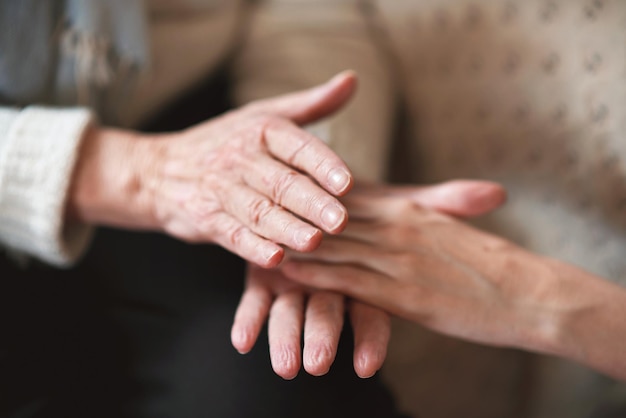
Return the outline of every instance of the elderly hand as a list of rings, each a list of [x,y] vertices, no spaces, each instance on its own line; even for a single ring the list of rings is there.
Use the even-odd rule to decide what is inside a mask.
[[[360,377],[370,377],[381,367],[385,357],[390,334],[390,322],[386,312],[355,300],[345,300],[344,294],[310,288],[285,279],[281,272],[276,270],[266,270],[250,266],[245,289],[236,314],[231,335],[232,343],[239,352],[246,353],[252,348],[264,324],[267,319],[272,367],[277,374],[287,379],[295,377],[303,363],[306,371],[313,375],[323,375],[329,370],[335,357],[339,338],[343,324],[344,312],[347,305],[354,334],[354,369]],[[358,196],[357,200],[373,200],[393,196],[401,200],[458,216],[476,216],[494,209],[504,201],[504,192],[500,186],[484,182],[464,182],[460,181],[422,188],[375,185],[358,186],[354,193]],[[301,352],[301,336],[304,331],[304,353]],[[326,258],[326,253],[313,253],[314,257]],[[329,271],[335,266],[328,266]]]
[[[68,210],[74,217],[87,222],[125,227],[162,230],[185,241],[217,243],[248,260],[264,267],[276,266],[284,256],[283,245],[298,251],[309,251],[319,246],[323,231],[333,234],[342,231],[347,220],[345,208],[334,196],[344,195],[352,187],[352,176],[343,161],[321,141],[297,126],[315,121],[336,111],[349,99],[355,87],[356,77],[348,71],[337,76],[325,84],[302,92],[256,102],[181,132],[152,136],[107,129],[95,129],[85,143],[77,166]]]

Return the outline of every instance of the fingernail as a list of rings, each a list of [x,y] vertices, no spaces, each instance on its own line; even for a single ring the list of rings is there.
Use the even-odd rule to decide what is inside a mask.
[[[277,248],[273,246],[269,246],[264,249],[264,256],[266,264],[272,264],[276,261],[280,261],[282,257],[281,254],[283,252],[282,248]]]
[[[334,231],[344,222],[345,218],[345,213],[342,208],[335,204],[329,204],[323,209],[322,216],[322,223],[328,231]]]
[[[318,230],[310,228],[300,228],[295,235],[295,240],[296,244],[300,247],[305,247],[313,238],[318,232]]]
[[[342,193],[350,186],[351,182],[351,177],[349,173],[345,169],[341,168],[334,168],[329,174],[329,184],[332,189],[338,194]]]

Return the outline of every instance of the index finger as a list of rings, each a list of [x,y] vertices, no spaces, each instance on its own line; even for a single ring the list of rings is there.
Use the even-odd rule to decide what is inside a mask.
[[[353,177],[349,169],[342,159],[320,139],[300,128],[291,122],[283,119],[275,119],[266,126],[264,133],[266,146],[273,156],[287,164],[309,175],[316,180],[321,187],[337,196],[343,196],[350,190],[354,182]]]

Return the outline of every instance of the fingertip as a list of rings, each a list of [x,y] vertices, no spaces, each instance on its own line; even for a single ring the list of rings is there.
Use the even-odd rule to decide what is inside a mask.
[[[291,380],[295,379],[296,376],[297,378],[298,371],[286,370],[281,370],[277,371],[275,368],[275,373],[279,376],[285,380]]]
[[[331,203],[326,206],[322,211],[321,216],[321,222],[323,227],[326,232],[333,234],[337,234],[343,231],[348,221],[348,215],[347,211],[344,206],[338,203]]]
[[[284,253],[285,253],[283,248],[275,244],[265,249],[263,258],[259,261],[258,265],[266,269],[271,268],[278,266],[284,257]]]
[[[377,353],[372,353],[362,352],[355,356],[354,364],[354,368],[357,375],[361,378],[368,378],[373,377],[376,373],[382,366],[383,361],[382,356]]]
[[[304,367],[305,371],[309,374],[313,376],[318,377],[322,376],[328,373],[330,366],[315,365],[309,364],[310,365],[305,364]]]
[[[321,243],[323,235],[319,229],[315,228],[307,228],[297,232],[294,240],[295,244],[294,249],[301,252],[309,252],[313,251],[318,248]],[[283,256],[283,261],[285,258]]]
[[[283,379],[288,380],[294,379],[298,374],[300,367],[299,356],[294,352],[298,350],[287,348],[282,348],[274,351],[270,346],[270,358],[274,372]]]
[[[346,69],[333,76],[327,83],[328,84],[333,86],[338,85],[345,85],[346,88],[353,90],[357,87],[358,83],[358,76],[355,70],[350,69]]]
[[[311,375],[316,376],[321,376],[327,374],[334,360],[335,354],[332,348],[326,344],[317,344],[312,349],[310,344],[305,345],[305,350],[303,360],[304,369]]]
[[[499,184],[494,182],[475,182],[473,192],[467,196],[465,201],[466,209],[469,215],[480,215],[496,209],[504,204],[507,199],[507,194],[506,189]]]
[[[489,187],[491,188],[491,199],[494,205],[499,206],[503,205],[508,200],[508,194],[506,189],[501,185],[497,183],[489,183]]]
[[[244,328],[236,325],[234,325],[231,331],[231,342],[234,348],[241,354],[247,354],[252,348],[254,344],[253,338],[251,338],[251,333]]]
[[[426,208],[435,209],[454,216],[467,217],[478,216],[489,212],[501,206],[506,200],[507,195],[505,189],[497,183],[488,181],[476,180],[453,180],[444,183],[419,189],[414,192],[413,197],[414,201],[419,205]]]
[[[336,167],[329,172],[327,181],[328,183],[328,189],[333,192],[337,196],[343,196],[349,192],[352,188],[354,184],[354,179],[352,173],[347,169],[343,167]]]

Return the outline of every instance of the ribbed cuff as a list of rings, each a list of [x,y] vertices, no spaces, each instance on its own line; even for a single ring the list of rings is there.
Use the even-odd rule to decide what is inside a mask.
[[[76,161],[81,140],[93,117],[88,110],[79,108],[57,109],[38,107],[29,107],[14,115],[9,127],[4,132],[0,149],[0,240],[4,246],[58,266],[65,266],[74,262],[86,250],[93,228],[83,224],[65,222],[65,208],[73,170]],[[5,113],[4,124],[10,115]]]

